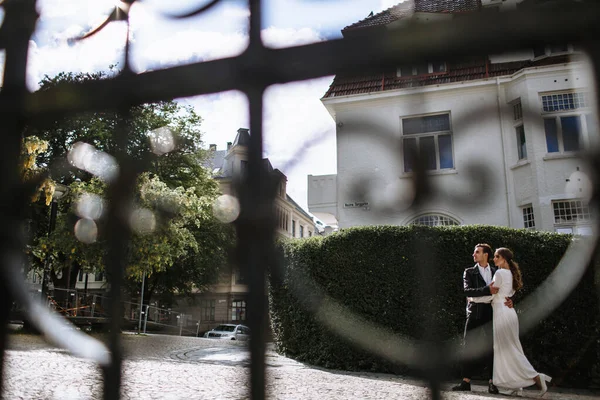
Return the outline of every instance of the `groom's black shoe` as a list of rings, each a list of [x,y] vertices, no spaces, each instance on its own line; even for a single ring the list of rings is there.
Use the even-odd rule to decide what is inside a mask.
[[[470,382],[467,382],[463,380],[461,383],[453,387],[452,386],[452,391],[471,391],[471,387]]]
[[[488,388],[488,392],[492,394],[498,394],[499,392],[498,388],[492,383],[490,381]]]

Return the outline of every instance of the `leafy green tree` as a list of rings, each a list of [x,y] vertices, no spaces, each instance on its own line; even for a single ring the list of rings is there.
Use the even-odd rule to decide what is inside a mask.
[[[214,190],[217,186],[216,182],[210,178],[210,172],[202,167],[209,152],[202,149],[201,117],[189,106],[182,106],[172,100],[135,106],[130,109],[130,122],[128,126],[127,154],[137,160],[149,160],[148,171],[157,175],[171,187],[183,186],[184,188],[195,187],[198,193]],[[26,136],[33,135],[48,142],[48,151],[38,156],[38,162],[42,165],[51,168],[51,174],[55,181],[68,185],[77,179],[88,181],[92,176],[87,172],[73,168],[67,161],[67,154],[76,142],[85,142],[108,154],[115,154],[116,146],[113,135],[120,117],[115,109],[66,115],[59,118],[50,117],[41,118],[33,122],[27,129]],[[65,83],[72,83],[103,79],[107,77],[105,73],[84,74],[62,73],[53,78],[45,77],[40,83],[40,91],[44,91]],[[149,138],[152,132],[165,127],[172,134],[174,150],[153,158],[147,156],[153,152]]]
[[[128,249],[126,278],[132,296],[137,295],[143,274],[147,275],[145,300],[154,293],[167,298],[174,292],[189,294],[193,287],[204,289],[217,278],[219,266],[224,263],[228,248],[232,242],[233,231],[216,220],[212,214],[212,205],[218,194],[218,183],[211,178],[209,169],[202,167],[209,152],[202,148],[201,119],[192,108],[170,101],[131,107],[126,151],[133,159],[144,160],[145,172],[140,175],[135,192],[135,203],[131,220],[135,231]],[[53,179],[70,187],[69,193],[61,202],[56,229],[49,237],[39,236],[32,245],[32,253],[40,260],[50,257],[52,268],[51,276],[56,287],[74,287],[78,272],[102,271],[105,253],[106,223],[104,216],[94,219],[83,217],[75,211],[83,196],[94,195],[108,203],[106,183],[69,163],[67,156],[76,143],[84,142],[105,153],[114,154],[117,147],[112,136],[120,117],[116,111],[106,110],[37,120],[26,131],[48,142],[48,150],[38,157],[42,165],[49,168]],[[105,74],[71,74],[63,73],[54,78],[44,78],[40,90],[45,90],[67,82],[77,82],[106,78]]]

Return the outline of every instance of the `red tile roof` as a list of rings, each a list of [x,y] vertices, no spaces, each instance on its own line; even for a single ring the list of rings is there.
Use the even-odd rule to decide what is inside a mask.
[[[481,6],[481,0],[407,0],[377,14],[368,17],[360,21],[345,27],[342,31],[342,33],[358,29],[379,26],[384,26],[397,20],[411,15],[415,12],[446,13],[459,13],[479,10]]]
[[[370,71],[360,76],[349,76],[337,75],[331,85],[324,98],[370,93],[391,90],[442,84],[510,75],[524,68],[566,63],[572,58],[568,55],[561,55],[557,56],[547,57],[537,60],[531,60],[491,64],[487,63],[483,57],[454,63],[447,63],[447,72],[405,77],[398,77],[396,70],[380,72]]]
[[[536,61],[530,60],[514,62],[490,64],[485,57],[450,63],[446,64],[446,72],[404,77],[397,77],[397,70],[377,71],[366,71],[360,76],[337,75],[331,85],[324,98],[368,93],[457,82],[509,75],[528,67],[568,62],[568,56],[557,56],[544,58]],[[410,18],[414,12],[449,13],[457,14],[481,10],[481,0],[408,0],[377,14],[345,27],[342,31],[343,35],[357,33],[366,28],[383,27],[402,18]]]

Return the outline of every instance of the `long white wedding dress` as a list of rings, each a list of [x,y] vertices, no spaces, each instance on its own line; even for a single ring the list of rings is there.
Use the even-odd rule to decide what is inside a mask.
[[[491,296],[491,302],[493,309],[493,337],[494,341],[493,382],[498,387],[508,389],[518,389],[533,385],[533,380],[538,374],[525,356],[519,338],[519,325],[517,313],[514,309],[507,307],[504,303],[506,297],[510,297],[514,294],[513,285],[513,277],[510,270],[499,268],[493,278],[494,286],[499,288],[498,293]]]

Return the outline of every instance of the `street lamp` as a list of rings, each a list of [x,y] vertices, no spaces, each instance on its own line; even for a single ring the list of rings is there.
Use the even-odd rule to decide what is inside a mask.
[[[69,189],[67,186],[56,183],[54,191],[52,198],[50,212],[50,217],[47,235],[49,236],[54,230],[56,225],[56,221],[58,208],[58,200],[65,196]],[[47,300],[48,274],[49,266],[49,258],[47,255],[44,265],[42,281],[41,294],[41,298],[43,303],[45,304]]]

